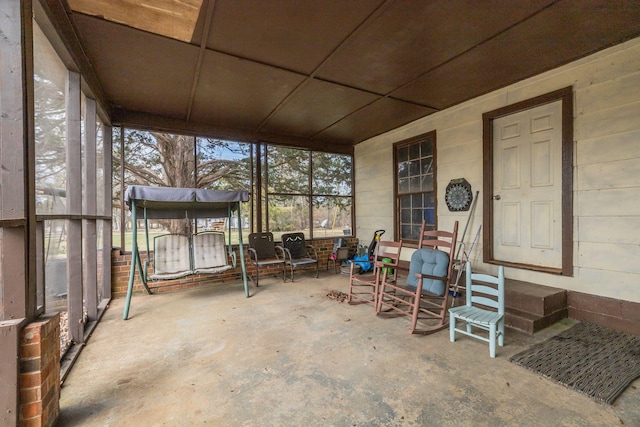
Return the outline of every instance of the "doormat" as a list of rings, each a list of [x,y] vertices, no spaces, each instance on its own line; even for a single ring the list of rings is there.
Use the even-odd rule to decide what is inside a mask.
[[[586,322],[582,322],[563,332],[543,342],[534,345],[528,349],[511,357],[510,361],[584,394],[595,400],[612,404],[617,398],[636,378],[640,377],[640,337]]]

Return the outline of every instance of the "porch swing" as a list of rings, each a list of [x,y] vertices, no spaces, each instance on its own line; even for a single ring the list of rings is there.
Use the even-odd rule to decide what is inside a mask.
[[[185,188],[139,186],[135,185],[127,188],[124,201],[131,211],[132,225],[132,256],[128,287],[123,317],[127,321],[133,289],[136,268],[138,268],[142,284],[148,294],[153,294],[148,282],[181,278],[196,274],[218,274],[236,267],[236,258],[231,246],[231,220],[237,211],[239,252],[245,296],[249,297],[246,269],[244,257],[240,203],[249,200],[248,191],[227,191]],[[148,219],[182,219],[219,218],[228,217],[228,254],[225,250],[225,240],[224,233],[219,231],[208,231],[192,234],[175,234],[169,233],[154,237],[154,245],[153,274],[148,274],[150,260]],[[137,214],[141,208],[143,214],[147,247],[147,258],[143,266],[141,260],[137,239]]]

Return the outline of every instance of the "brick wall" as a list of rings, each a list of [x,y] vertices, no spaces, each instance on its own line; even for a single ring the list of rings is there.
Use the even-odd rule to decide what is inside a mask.
[[[60,411],[59,403],[60,391],[60,326],[59,313],[41,319],[28,325],[21,331],[20,352],[20,423],[23,427],[48,426],[53,425]]]
[[[567,296],[568,316],[573,319],[595,323],[607,327],[635,335],[640,335],[640,303],[618,299],[610,298],[573,291],[569,291]]]
[[[241,271],[237,247],[235,249],[238,267],[219,274],[197,275],[188,276],[180,279],[154,282],[148,286],[159,287],[153,291],[162,292],[197,287],[230,281],[236,281],[241,279]],[[126,295],[131,265],[131,253],[121,253],[120,248],[114,248],[112,252],[112,298],[122,297]],[[333,238],[315,240],[309,243],[315,247],[318,255],[320,269],[326,269],[329,256],[333,249]],[[137,294],[145,292],[136,267],[133,292]],[[281,274],[280,266],[271,266],[261,269],[261,277],[271,274]],[[344,237],[352,255],[356,252],[358,240],[354,237]],[[247,274],[255,275],[255,267],[250,264],[246,245],[244,245]],[[141,252],[142,265],[147,258],[146,252]],[[151,264],[148,271],[153,271]]]

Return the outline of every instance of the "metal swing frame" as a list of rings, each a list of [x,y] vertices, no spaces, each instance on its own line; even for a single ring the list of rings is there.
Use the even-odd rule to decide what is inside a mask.
[[[240,202],[245,202],[249,200],[248,191],[225,191],[198,189],[185,189],[139,186],[129,186],[125,196],[126,203],[131,211],[132,221],[132,256],[126,300],[123,315],[123,321],[128,319],[136,268],[138,269],[142,284],[148,294],[152,294],[148,284],[147,268],[150,258],[148,257],[143,268],[138,245],[137,233],[138,209],[143,209],[147,250],[149,252],[149,233],[148,220],[151,213],[153,218],[174,219],[186,218],[191,219],[211,217],[219,217],[224,213],[227,218],[232,219],[233,210],[237,212],[238,226],[238,241],[243,284],[246,298],[250,296],[248,288],[247,276],[243,245]],[[231,225],[229,220],[229,250],[231,250]],[[236,260],[233,252],[232,259],[235,268]],[[182,277],[197,273],[190,271]]]

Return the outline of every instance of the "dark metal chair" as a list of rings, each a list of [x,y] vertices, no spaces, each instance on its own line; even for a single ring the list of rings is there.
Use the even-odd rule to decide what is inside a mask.
[[[282,246],[285,253],[285,262],[290,267],[291,273],[291,281],[294,281],[294,270],[297,268],[304,268],[315,265],[315,277],[319,278],[318,261],[318,255],[314,246],[306,244],[304,233],[298,232],[300,233],[288,233],[282,235]]]
[[[248,250],[250,263],[256,268],[255,278],[249,274],[250,279],[258,286],[259,282],[259,272],[261,267],[266,268],[270,266],[279,265],[282,267],[282,275],[283,281],[286,281],[285,257],[283,249],[275,244],[273,234],[269,232],[262,232],[258,233],[253,233],[249,234],[249,246]]]

